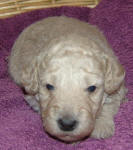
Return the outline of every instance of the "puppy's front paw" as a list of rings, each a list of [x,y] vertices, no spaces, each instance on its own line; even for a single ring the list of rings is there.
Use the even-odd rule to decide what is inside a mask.
[[[114,133],[114,123],[112,119],[112,121],[108,120],[104,121],[106,120],[97,120],[93,131],[92,132],[90,136],[91,137],[99,139],[102,138],[107,138],[113,135]]]
[[[25,97],[24,95],[25,99],[27,102],[32,108],[32,109],[40,114],[40,108],[37,96],[25,95]]]

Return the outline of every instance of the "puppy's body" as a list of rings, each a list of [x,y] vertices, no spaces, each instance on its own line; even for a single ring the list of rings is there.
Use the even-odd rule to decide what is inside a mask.
[[[117,112],[120,104],[125,98],[126,89],[124,85],[124,78],[125,74],[123,69],[103,35],[97,28],[93,26],[75,19],[64,17],[50,17],[32,25],[23,31],[15,43],[12,50],[9,66],[9,72],[16,83],[25,88],[28,94],[25,98],[29,104],[33,107],[33,109],[41,113],[45,130],[62,140],[67,141],[76,141],[88,135],[97,138],[103,138],[111,136],[114,131],[114,126],[113,117]],[[47,84],[52,85],[52,89],[46,87]],[[96,90],[92,91],[89,89],[93,87],[95,86]]]

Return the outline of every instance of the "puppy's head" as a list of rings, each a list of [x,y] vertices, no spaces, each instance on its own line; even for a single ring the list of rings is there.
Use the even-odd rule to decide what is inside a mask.
[[[80,48],[76,48],[76,52],[72,47],[70,51],[68,47],[65,51],[56,52],[51,56],[48,57],[40,68],[39,75],[39,93],[40,99],[41,113],[45,130],[52,135],[62,140],[69,142],[78,140],[90,135],[95,125],[95,121],[103,105],[106,98],[105,93],[109,93],[113,92],[118,89],[124,77],[124,74],[118,62],[114,58],[113,63],[108,57],[102,56],[101,58],[100,54],[96,55],[90,50],[89,54],[85,52]]]

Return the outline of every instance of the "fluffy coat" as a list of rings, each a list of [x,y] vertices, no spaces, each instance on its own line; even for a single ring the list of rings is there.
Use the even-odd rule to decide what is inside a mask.
[[[95,138],[105,138],[114,134],[114,122],[113,120],[114,116],[117,112],[121,102],[125,100],[126,89],[124,83],[125,72],[102,33],[96,27],[80,21],[76,19],[69,18],[62,16],[64,17],[50,17],[33,24],[24,30],[16,41],[12,49],[9,65],[9,71],[14,81],[19,85],[24,88],[27,93],[25,96],[26,101],[37,111],[41,114],[45,130],[52,135],[60,139],[68,142],[80,140],[88,135]],[[65,131],[61,130],[57,121],[61,118],[70,118],[77,121],[78,123],[74,130],[70,131]],[[93,92],[86,90],[91,86],[95,86],[96,90]],[[48,90],[46,86],[48,84],[53,86],[55,90]]]

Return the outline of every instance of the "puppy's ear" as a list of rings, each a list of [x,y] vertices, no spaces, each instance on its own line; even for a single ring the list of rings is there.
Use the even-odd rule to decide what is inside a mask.
[[[109,94],[113,93],[114,92],[118,89],[119,89],[119,88],[123,82],[125,76],[125,72],[124,69],[115,56],[113,57],[111,57],[107,56],[106,63],[105,83],[105,91]]]
[[[25,90],[28,94],[32,94],[32,95],[37,93],[38,91],[38,71],[39,65],[38,67],[39,63],[38,65],[37,60],[33,60],[29,66],[27,64],[23,69],[21,81],[21,85],[25,88]]]

